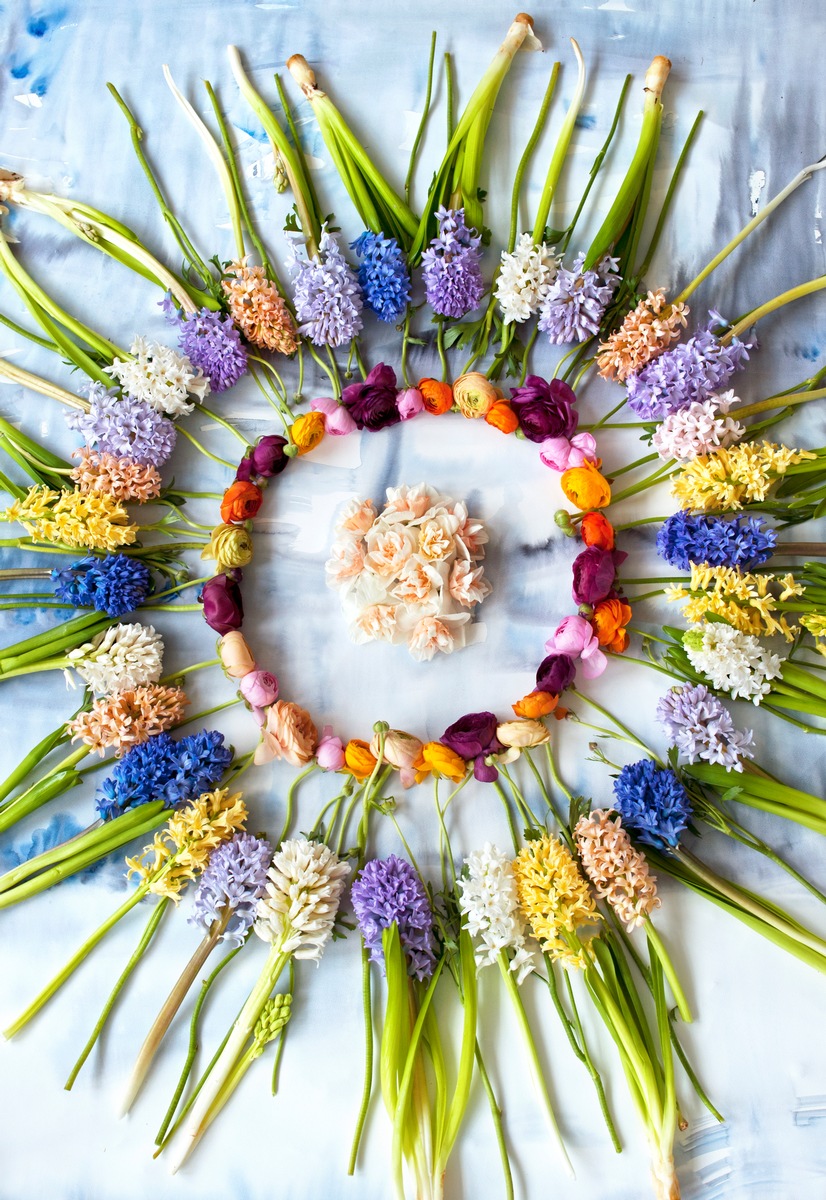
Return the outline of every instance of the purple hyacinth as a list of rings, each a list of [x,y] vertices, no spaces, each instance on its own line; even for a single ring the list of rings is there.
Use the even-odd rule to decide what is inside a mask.
[[[679,511],[666,520],[657,534],[657,551],[669,564],[681,570],[688,570],[691,563],[720,567],[739,568],[749,570],[771,559],[777,540],[776,531],[763,527],[759,518],[742,516],[731,519],[710,515]]]
[[[694,686],[688,685],[670,690],[659,700],[656,711],[657,719],[665,728],[671,744],[676,747],[681,757],[689,763],[701,761],[718,764],[742,772],[742,757],[754,758],[751,748],[754,733],[750,730],[740,731],[736,729],[728,709],[703,684]]]
[[[684,787],[672,770],[660,768],[649,758],[623,767],[613,784],[615,800],[613,807],[628,828],[644,843],[663,850],[677,845],[691,817],[691,805]]]
[[[51,574],[57,599],[75,606],[93,608],[116,618],[132,612],[147,598],[153,587],[152,573],[143,562],[124,554],[110,554],[102,558],[92,555],[77,561],[64,569],[53,569]]]
[[[538,328],[547,334],[551,344],[581,343],[598,334],[604,313],[620,280],[617,270],[620,260],[607,256],[603,257],[595,269],[583,270],[584,252],[575,257],[572,269],[560,268],[540,308]]]
[[[363,292],[366,305],[384,322],[395,322],[403,315],[410,300],[411,285],[405,257],[396,240],[379,234],[366,231],[350,244],[361,260],[358,269],[358,280]]]
[[[179,328],[179,347],[195,368],[200,368],[209,379],[212,392],[219,392],[229,389],[239,381],[247,371],[247,353],[242,343],[240,333],[229,315],[203,307],[188,316],[174,309],[171,314],[166,310],[171,322]]]
[[[66,415],[69,428],[80,431],[89,446],[95,447],[99,453],[106,453],[159,467],[169,458],[174,449],[177,434],[172,421],[155,410],[148,402],[127,396],[118,398],[115,390],[106,388],[98,382],[93,382],[88,389],[90,408],[89,413],[73,412]]]
[[[481,237],[465,225],[464,209],[450,210],[440,206],[435,213],[439,232],[422,255],[422,276],[425,287],[427,301],[436,314],[459,319],[480,305],[485,289],[481,271]]]
[[[296,273],[293,283],[295,309],[301,332],[315,344],[336,347],[348,342],[360,332],[363,326],[361,314],[363,303],[360,287],[355,275],[345,259],[337,240],[325,230],[319,242],[319,255],[307,260],[298,259],[293,245],[291,264]]]
[[[230,911],[230,916],[220,939],[235,945],[241,945],[255,918],[258,898],[264,893],[273,852],[269,843],[246,832],[236,832],[232,838],[215,848],[201,877],[194,901],[194,910],[188,921],[201,927],[207,932]]]
[[[687,342],[676,345],[650,362],[638,373],[627,380],[628,403],[633,411],[644,420],[661,420],[670,413],[705,399],[724,388],[735,371],[742,368],[755,344],[733,339],[730,345],[724,346],[712,330],[727,326],[727,322],[716,311],[710,311],[708,326],[693,335]]]
[[[402,947],[407,961],[409,975],[423,982],[432,975],[436,961],[433,930],[433,916],[424,887],[417,873],[409,863],[392,854],[386,859],[375,859],[367,862],[352,885],[351,896],[354,910],[371,961],[383,962],[382,932],[396,922]]]

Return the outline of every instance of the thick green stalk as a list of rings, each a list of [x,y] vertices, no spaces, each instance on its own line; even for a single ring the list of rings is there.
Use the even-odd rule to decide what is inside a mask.
[[[585,64],[578,43],[572,38],[571,43],[578,66],[578,79],[551,159],[540,199],[534,224],[533,235],[534,243],[538,245],[544,240],[546,227],[553,198],[564,164],[580,109],[585,88],[586,76]]]

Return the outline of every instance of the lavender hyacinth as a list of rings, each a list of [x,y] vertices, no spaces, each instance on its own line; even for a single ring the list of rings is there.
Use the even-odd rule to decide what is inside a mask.
[[[481,273],[481,237],[465,225],[464,209],[450,210],[440,206],[435,214],[438,225],[438,235],[422,255],[422,275],[428,303],[436,314],[458,319],[479,306],[485,289]]]
[[[358,271],[358,280],[363,292],[366,305],[384,322],[396,322],[404,313],[411,296],[411,283],[404,255],[396,240],[376,233],[363,232],[351,245],[361,260]]]
[[[347,262],[336,239],[324,230],[319,241],[319,255],[303,261],[298,258],[293,245],[290,265],[296,272],[294,280],[294,303],[300,331],[316,345],[339,346],[349,341],[361,331],[363,324],[361,315],[363,300],[357,279]]]
[[[656,713],[658,720],[666,730],[671,744],[677,748],[681,757],[690,764],[702,761],[719,764],[737,771],[743,771],[742,758],[754,758],[751,748],[754,733],[750,730],[740,731],[736,729],[729,711],[703,684],[694,686],[686,685],[671,690],[658,701]]]
[[[241,341],[240,333],[229,315],[202,308],[188,317],[179,312],[169,317],[172,323],[177,325],[179,330],[179,347],[195,367],[200,369],[208,377],[212,391],[221,392],[234,386],[247,371],[247,353]]]
[[[603,315],[621,278],[617,273],[619,259],[605,256],[594,269],[583,271],[584,253],[579,253],[570,270],[560,266],[540,308],[538,328],[547,334],[551,344],[581,343],[598,334]]]
[[[743,367],[755,345],[735,339],[725,347],[712,331],[728,325],[718,312],[711,310],[709,314],[709,324],[684,343],[671,348],[649,363],[637,374],[627,380],[628,404],[640,418],[661,420],[670,413],[706,399],[725,386],[735,371]]]
[[[227,910],[232,911],[220,939],[238,946],[242,943],[255,918],[258,898],[264,893],[267,880],[267,872],[273,853],[269,843],[246,832],[236,832],[232,839],[219,845],[210,856],[208,864],[201,877],[194,902],[194,911],[188,919],[191,924],[200,925],[206,932],[226,917]]]
[[[689,570],[691,563],[747,569],[763,564],[771,558],[777,542],[775,530],[763,527],[759,518],[742,516],[731,519],[710,515],[678,511],[666,520],[658,532],[656,542],[658,554],[671,565],[681,570]]]
[[[174,449],[177,434],[173,423],[145,401],[125,396],[117,399],[117,392],[95,381],[89,388],[90,409],[88,413],[74,412],[67,414],[68,427],[80,432],[89,446],[93,446],[102,454],[106,453],[159,467],[169,458]]]
[[[392,854],[386,859],[375,859],[367,862],[352,885],[351,896],[354,910],[371,961],[383,961],[382,933],[396,922],[402,947],[407,961],[409,974],[422,982],[432,975],[436,961],[433,932],[433,917],[427,896],[419,876],[409,863]]]

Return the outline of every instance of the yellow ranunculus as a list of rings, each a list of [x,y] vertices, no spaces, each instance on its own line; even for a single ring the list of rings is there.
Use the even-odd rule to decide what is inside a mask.
[[[209,542],[202,552],[200,557],[215,559],[219,571],[223,572],[248,565],[253,555],[253,542],[250,534],[244,526],[221,524],[213,529]]]
[[[458,754],[448,747],[438,742],[428,742],[423,745],[421,752],[414,764],[417,774],[417,783],[421,781],[429,772],[444,776],[457,783],[463,780],[467,772],[467,763]]]
[[[568,469],[562,474],[560,482],[564,495],[581,511],[605,508],[611,501],[611,488],[607,480],[593,464],[587,461],[580,466]]]
[[[368,743],[359,739],[351,739],[347,744],[344,751],[345,759],[345,768],[361,783],[372,774],[377,762],[376,757],[372,754]]]
[[[324,414],[319,411],[311,411],[298,416],[290,428],[290,436],[300,455],[307,453],[315,448],[321,441],[325,433],[325,427]]]

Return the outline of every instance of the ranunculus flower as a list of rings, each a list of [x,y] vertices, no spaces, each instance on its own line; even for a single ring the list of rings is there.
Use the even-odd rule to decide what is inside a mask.
[[[288,443],[286,439],[278,435],[265,435],[239,464],[236,479],[247,481],[253,476],[268,478],[275,477],[283,471],[290,461],[290,457],[283,452]]]
[[[325,433],[325,417],[322,412],[312,411],[299,415],[290,427],[290,435],[293,443],[296,447],[299,455],[309,453],[321,442]]]
[[[595,546],[603,550],[612,551],[615,547],[615,538],[613,526],[604,515],[598,512],[586,512],[580,524],[580,532],[582,539],[586,546]]]
[[[261,506],[263,499],[262,489],[252,482],[237,479],[224,494],[220,508],[220,513],[222,521],[227,524],[241,524],[246,520],[254,518]]]
[[[417,774],[417,782],[421,782],[429,772],[446,777],[457,783],[462,781],[467,773],[467,766],[465,760],[449,747],[439,742],[427,742],[422,746],[422,750],[414,764]]]
[[[371,751],[367,742],[359,739],[351,739],[344,748],[345,768],[360,782],[364,782],[372,773],[377,764],[377,760]]]
[[[485,417],[485,421],[503,433],[508,434],[515,432],[519,425],[518,417],[507,401],[501,400],[494,404]]]
[[[242,677],[239,687],[240,693],[253,708],[264,708],[275,702],[278,698],[279,688],[277,678],[269,672],[261,669],[254,669]]]
[[[422,394],[418,388],[407,388],[399,392],[396,397],[396,405],[400,416],[403,421],[414,417],[424,409],[424,402]]]
[[[399,771],[401,784],[407,789],[416,782],[414,764],[421,754],[423,742],[416,737],[400,730],[390,730],[384,735],[383,758],[388,764]],[[371,753],[378,758],[381,747],[381,736],[375,733],[370,745]]]
[[[545,465],[554,470],[561,472],[580,466],[586,461],[596,464],[598,460],[596,453],[596,441],[590,432],[575,433],[570,440],[563,436],[546,439],[541,445],[540,458]]]
[[[380,362],[371,370],[364,381],[347,386],[342,393],[342,403],[349,411],[358,428],[376,431],[399,422],[401,417],[396,405],[396,377],[392,367]]]
[[[219,570],[223,572],[243,567],[249,564],[253,555],[253,540],[248,530],[238,525],[228,524],[220,524],[213,529],[209,542],[201,552],[201,558],[215,560]]]
[[[224,671],[228,677],[235,679],[241,679],[255,669],[255,659],[242,633],[234,630],[221,637],[218,646],[218,652]]]
[[[326,433],[337,436],[343,436],[351,433],[357,429],[357,425],[346,407],[331,397],[323,397],[312,400],[311,409],[324,415]]]
[[[419,379],[418,388],[422,396],[424,407],[430,415],[441,415],[448,411],[453,405],[453,393],[451,385],[432,378]]]
[[[619,653],[624,652],[629,643],[629,636],[625,627],[633,617],[630,605],[618,598],[604,599],[595,606],[592,621],[593,628],[600,645]]]
[[[497,718],[490,712],[478,712],[465,715],[449,726],[440,739],[441,743],[447,746],[466,760],[474,759],[481,755],[493,754],[501,749],[496,737]]]
[[[537,689],[512,705],[512,709],[517,716],[530,719],[538,718],[551,713],[557,706],[559,697],[555,694]]]
[[[526,438],[535,442],[542,442],[547,439],[561,436],[570,439],[577,428],[578,416],[573,406],[577,399],[573,390],[561,380],[546,381],[538,376],[530,375],[523,386],[512,390],[510,403],[517,416],[520,427]]]
[[[307,711],[292,702],[277,701],[266,709],[266,722],[262,730],[262,739],[255,751],[254,761],[257,766],[276,759],[283,759],[295,767],[305,766],[313,756],[318,740],[318,732]]]
[[[499,391],[486,376],[478,372],[467,372],[454,381],[453,388],[453,398],[463,416],[467,418],[474,418],[485,417],[500,397]]]
[[[564,618],[545,646],[546,651],[556,651],[580,658],[583,672],[586,678],[595,678],[602,674],[607,665],[607,659],[599,648],[599,643],[589,622],[581,616],[575,615]]]
[[[547,743],[551,738],[547,728],[541,721],[533,719],[526,719],[501,723],[497,727],[497,738],[505,747],[528,748]]]
[[[201,590],[200,596],[205,621],[214,631],[222,635],[241,628],[244,612],[240,589],[234,575],[222,573],[206,581]]]
[[[604,508],[611,502],[611,489],[607,480],[591,462],[586,461],[582,465],[565,471],[559,482],[565,495],[580,511]]]
[[[616,565],[613,552],[605,551],[595,546],[591,546],[579,554],[574,561],[572,568],[573,579],[572,596],[577,604],[595,604],[606,597],[611,590],[616,576]]]
[[[573,658],[566,654],[554,652],[548,655],[541,663],[536,674],[537,689],[557,696],[573,682],[576,672]]]
[[[344,766],[344,750],[341,739],[332,735],[332,726],[323,726],[322,736],[316,750],[316,759],[320,767],[326,771],[338,771]]]

